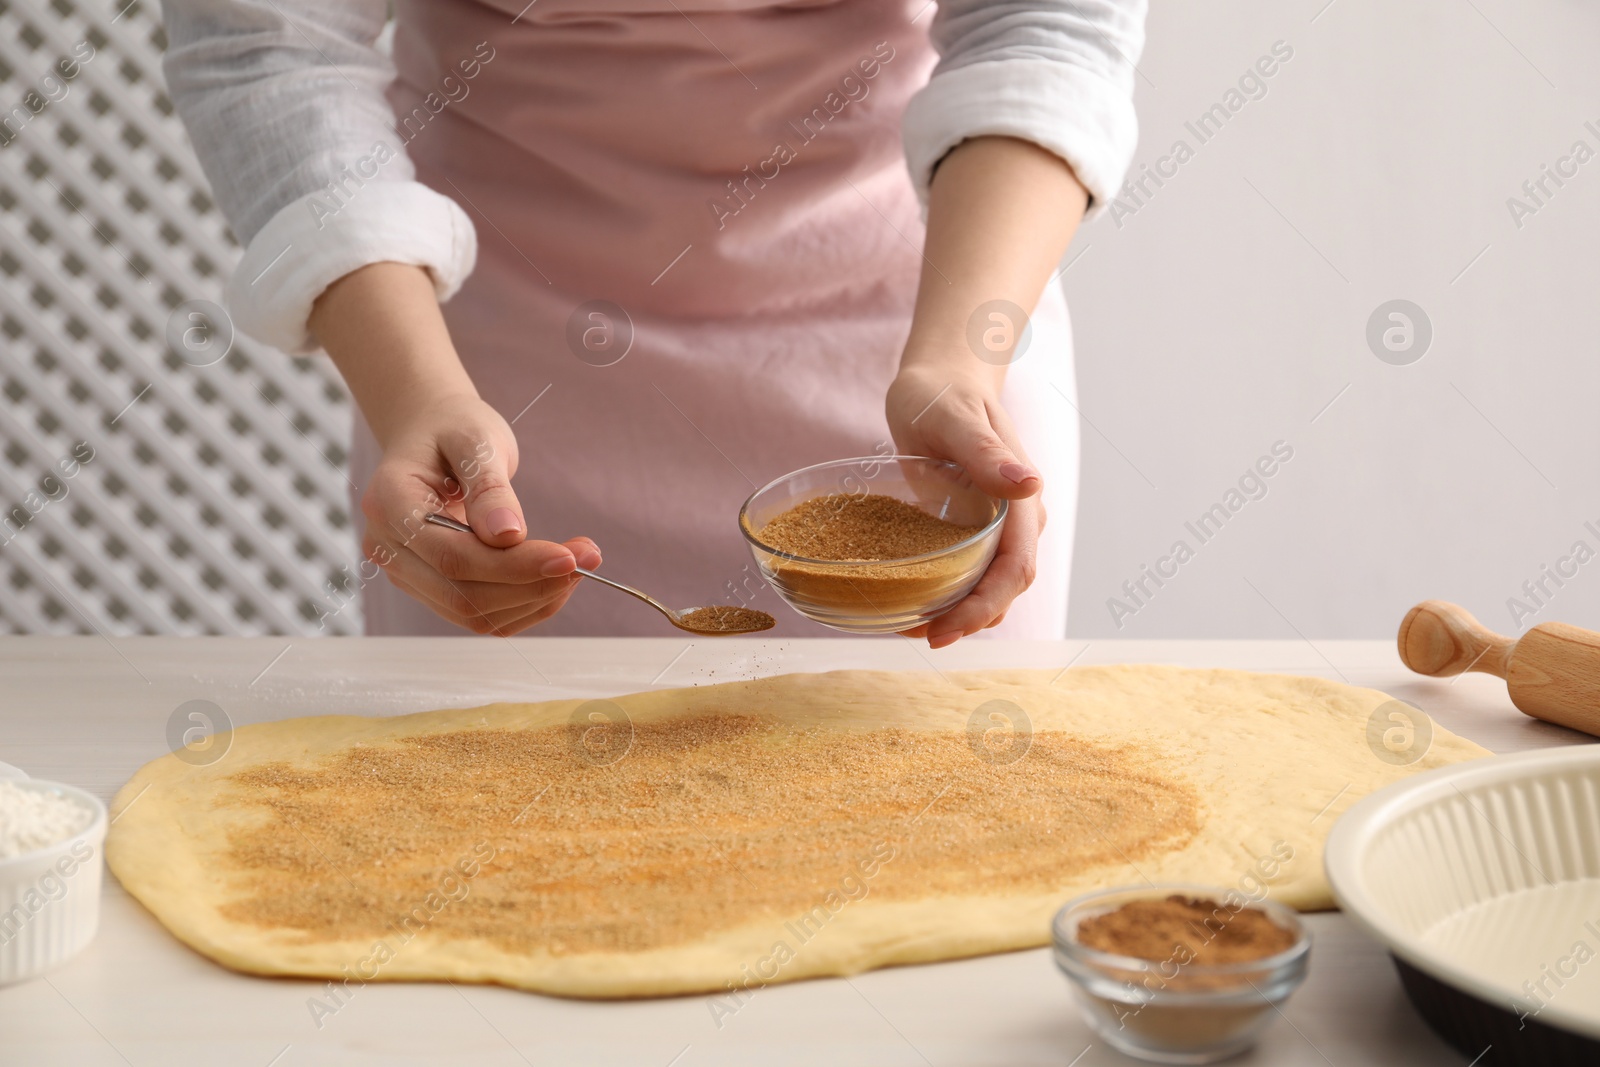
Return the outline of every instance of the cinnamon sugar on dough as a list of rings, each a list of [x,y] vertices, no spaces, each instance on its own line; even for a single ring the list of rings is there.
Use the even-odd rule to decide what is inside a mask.
[[[456,731],[345,751],[308,772],[273,764],[235,776],[231,802],[267,816],[232,839],[225,859],[241,895],[222,909],[228,919],[317,938],[378,937],[439,881],[439,873],[487,838],[496,853],[467,895],[432,919],[434,934],[491,942],[508,952],[642,951],[685,943],[761,916],[803,915],[835,879],[884,842],[895,852],[866,884],[875,901],[966,894],[997,886],[1047,891],[1085,869],[1132,861],[1188,842],[1199,827],[1194,790],[1154,773],[1135,750],[1101,748],[1053,731],[1035,734],[1025,759],[1006,766],[976,758],[964,731],[794,729],[778,720],[742,714],[701,714],[638,726],[626,757],[604,766],[589,765],[572,746],[569,729]]]
[[[1359,796],[1408,774],[1487,753],[1437,726],[1425,757],[1406,768],[1373,757],[1365,724],[1387,695],[1320,679],[1142,665],[974,672],[843,671],[632,694],[597,704],[574,699],[378,718],[327,715],[240,727],[224,759],[199,767],[166,755],[139,771],[115,800],[106,858],[122,884],[180,939],[224,965],[255,973],[360,979],[494,982],[565,995],[612,997],[740,990],[781,981],[1047,944],[1051,916],[1067,898],[1096,889],[1151,881],[1234,885],[1259,855],[1291,854],[1267,885],[1272,898],[1300,908],[1330,906],[1319,850],[1328,825]]]

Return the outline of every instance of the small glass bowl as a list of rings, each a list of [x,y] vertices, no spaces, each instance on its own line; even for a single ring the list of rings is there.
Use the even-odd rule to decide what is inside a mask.
[[[924,457],[890,455],[844,459],[811,466],[784,476],[755,492],[740,509],[739,525],[762,575],[789,605],[806,617],[840,631],[865,634],[897,632],[915,627],[941,614],[970,592],[993,559],[1007,510],[1007,501],[993,498],[980,491],[957,463]],[[911,503],[932,515],[961,525],[982,527],[974,535],[944,549],[918,556],[886,561],[824,561],[788,554],[762,543],[757,534],[772,519],[807,500],[832,494],[887,495]]]
[[[1304,979],[1309,964],[1310,936],[1294,910],[1268,900],[1253,901],[1236,889],[1175,884],[1106,890],[1073,899],[1054,916],[1052,927],[1055,961],[1070,981],[1087,1022],[1106,1043],[1131,1056],[1153,1062],[1173,1064],[1208,1064],[1239,1054],[1253,1045],[1264,1027]],[[1295,934],[1295,943],[1283,952],[1257,960],[1221,965],[1182,963],[1175,955],[1160,962],[1112,954],[1083,945],[1076,936],[1080,922],[1111,912],[1132,901],[1162,899],[1175,894],[1210,899],[1229,907],[1231,901],[1265,912],[1272,921]]]

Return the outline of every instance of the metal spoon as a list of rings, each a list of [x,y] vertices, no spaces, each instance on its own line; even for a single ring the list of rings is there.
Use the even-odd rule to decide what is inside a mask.
[[[642,591],[612,580],[582,567],[577,567],[574,573],[618,590],[646,603],[664,615],[675,627],[696,634],[708,636],[725,636],[757,632],[772,628],[776,621],[770,614],[752,609],[720,605],[680,610],[672,609]],[[426,516],[426,521],[458,532],[473,533],[470,526],[442,513],[431,513]]]

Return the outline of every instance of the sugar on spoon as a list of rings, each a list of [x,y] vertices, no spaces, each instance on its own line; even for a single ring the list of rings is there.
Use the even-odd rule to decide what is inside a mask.
[[[717,605],[680,610],[670,608],[642,591],[612,580],[582,567],[576,567],[574,573],[626,593],[656,609],[676,627],[691,633],[708,636],[725,636],[757,632],[772,628],[776,621],[770,614],[753,609],[728,605]],[[429,513],[425,521],[459,532],[473,533],[470,526],[442,513]]]

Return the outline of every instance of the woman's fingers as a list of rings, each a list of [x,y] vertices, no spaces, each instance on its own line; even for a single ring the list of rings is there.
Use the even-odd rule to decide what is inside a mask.
[[[522,506],[510,484],[517,462],[514,438],[499,427],[488,425],[451,431],[440,435],[439,451],[464,490],[463,502],[468,523],[482,544],[507,549],[520,543],[528,533]]]
[[[961,380],[943,383],[925,374],[901,372],[890,392],[885,408],[898,445],[907,452],[949,459],[961,465],[979,488],[990,495],[1009,500],[1009,510],[995,557],[969,595],[936,619],[903,632],[908,637],[926,637],[933,648],[940,648],[1001,621],[1015,598],[1029,588],[1036,571],[1038,539],[1044,523],[1044,510],[1040,497],[1044,481],[1030,463],[1008,417],[992,389]]]
[[[389,466],[376,472],[362,507],[369,520],[363,546],[364,555],[381,566],[395,586],[452,623],[481,634],[511,635],[548,619],[565,604],[578,580],[572,573],[576,566],[598,567],[602,558],[597,545],[585,536],[562,543],[523,540],[507,548],[496,548],[469,534],[428,523],[425,516],[435,510],[462,511],[459,501],[447,501],[419,475]],[[486,477],[485,472],[463,465],[459,478]]]
[[[485,632],[501,636],[510,636],[536,626],[552,617],[565,606],[566,600],[571,595],[570,591],[559,599],[527,613],[518,615],[510,613],[493,617],[491,628]]]
[[[386,571],[395,585],[449,620],[480,632],[514,632],[548,618],[566,602],[576,581],[574,569],[600,566],[602,553],[591,539],[579,536],[563,543],[528,539],[528,523],[511,482],[518,464],[517,441],[502,416],[476,396],[449,395],[393,426],[383,457],[360,503],[367,522],[363,551]],[[470,523],[472,533],[448,529],[426,521],[436,511]]]
[[[471,599],[475,610],[498,610],[534,601],[541,601],[553,595],[574,579],[570,574],[517,583],[452,578],[442,573],[426,559],[406,545],[378,541],[369,533],[363,544],[363,553],[383,568],[385,572],[426,590],[431,600],[443,600],[442,590],[459,591]],[[464,534],[457,534],[464,540],[471,540]]]
[[[448,607],[452,615],[466,617],[540,606],[568,592],[576,578],[571,576],[540,579],[534,582],[517,585],[503,583],[448,579],[412,552],[401,548],[384,567],[386,572],[422,592],[430,602]]]
[[[385,568],[389,579],[398,589],[422,603],[446,620],[476,633],[507,636],[547,619],[565,604],[576,584],[576,578],[549,579],[537,596],[529,596],[501,607],[492,607],[496,593],[502,596],[518,587],[474,585],[470,588],[444,581],[426,568],[409,568],[399,562]]]
[[[569,574],[516,585],[499,581],[451,580],[406,545],[382,544],[369,535],[362,548],[369,559],[380,564],[396,587],[428,605],[432,610],[458,625],[483,632],[516,631],[544,620],[565,604],[578,578]],[[598,566],[601,560],[598,548],[587,538],[574,538],[564,545],[586,566]],[[485,629],[487,624],[494,624],[496,630]],[[456,533],[457,537],[470,541],[464,534]]]
[[[481,582],[521,585],[570,574],[578,566],[573,552],[564,545],[538,540],[527,540],[508,548],[492,547],[467,534],[428,524],[405,542],[404,546],[445,578],[457,582]]]
[[[1012,501],[996,554],[974,589],[951,609],[927,624],[926,633],[931,648],[941,648],[998,622],[1005,614],[1014,600],[1031,585],[1036,573],[1038,537],[1042,524],[1042,509],[1035,499]]]
[[[480,616],[461,624],[477,633],[495,636],[510,636],[540,624],[556,614],[565,604],[571,593],[571,588],[555,600],[540,606],[515,609]]]
[[[992,496],[1014,500],[1036,496],[1042,489],[1042,478],[1029,462],[1016,440],[1004,411],[998,404],[978,394],[953,389],[918,417],[918,431],[932,454],[955,461],[963,467],[980,489]]]
[[[547,541],[523,540],[507,548],[494,548],[476,537],[427,522],[426,515],[445,506],[439,495],[419,476],[382,465],[376,473],[363,501],[370,536],[393,551],[405,547],[450,581],[493,582],[523,584],[571,573],[577,564],[572,548]]]
[[[586,537],[577,537],[564,542],[565,547],[574,554],[578,566],[592,570],[598,568],[603,560],[599,547],[590,539]]]

